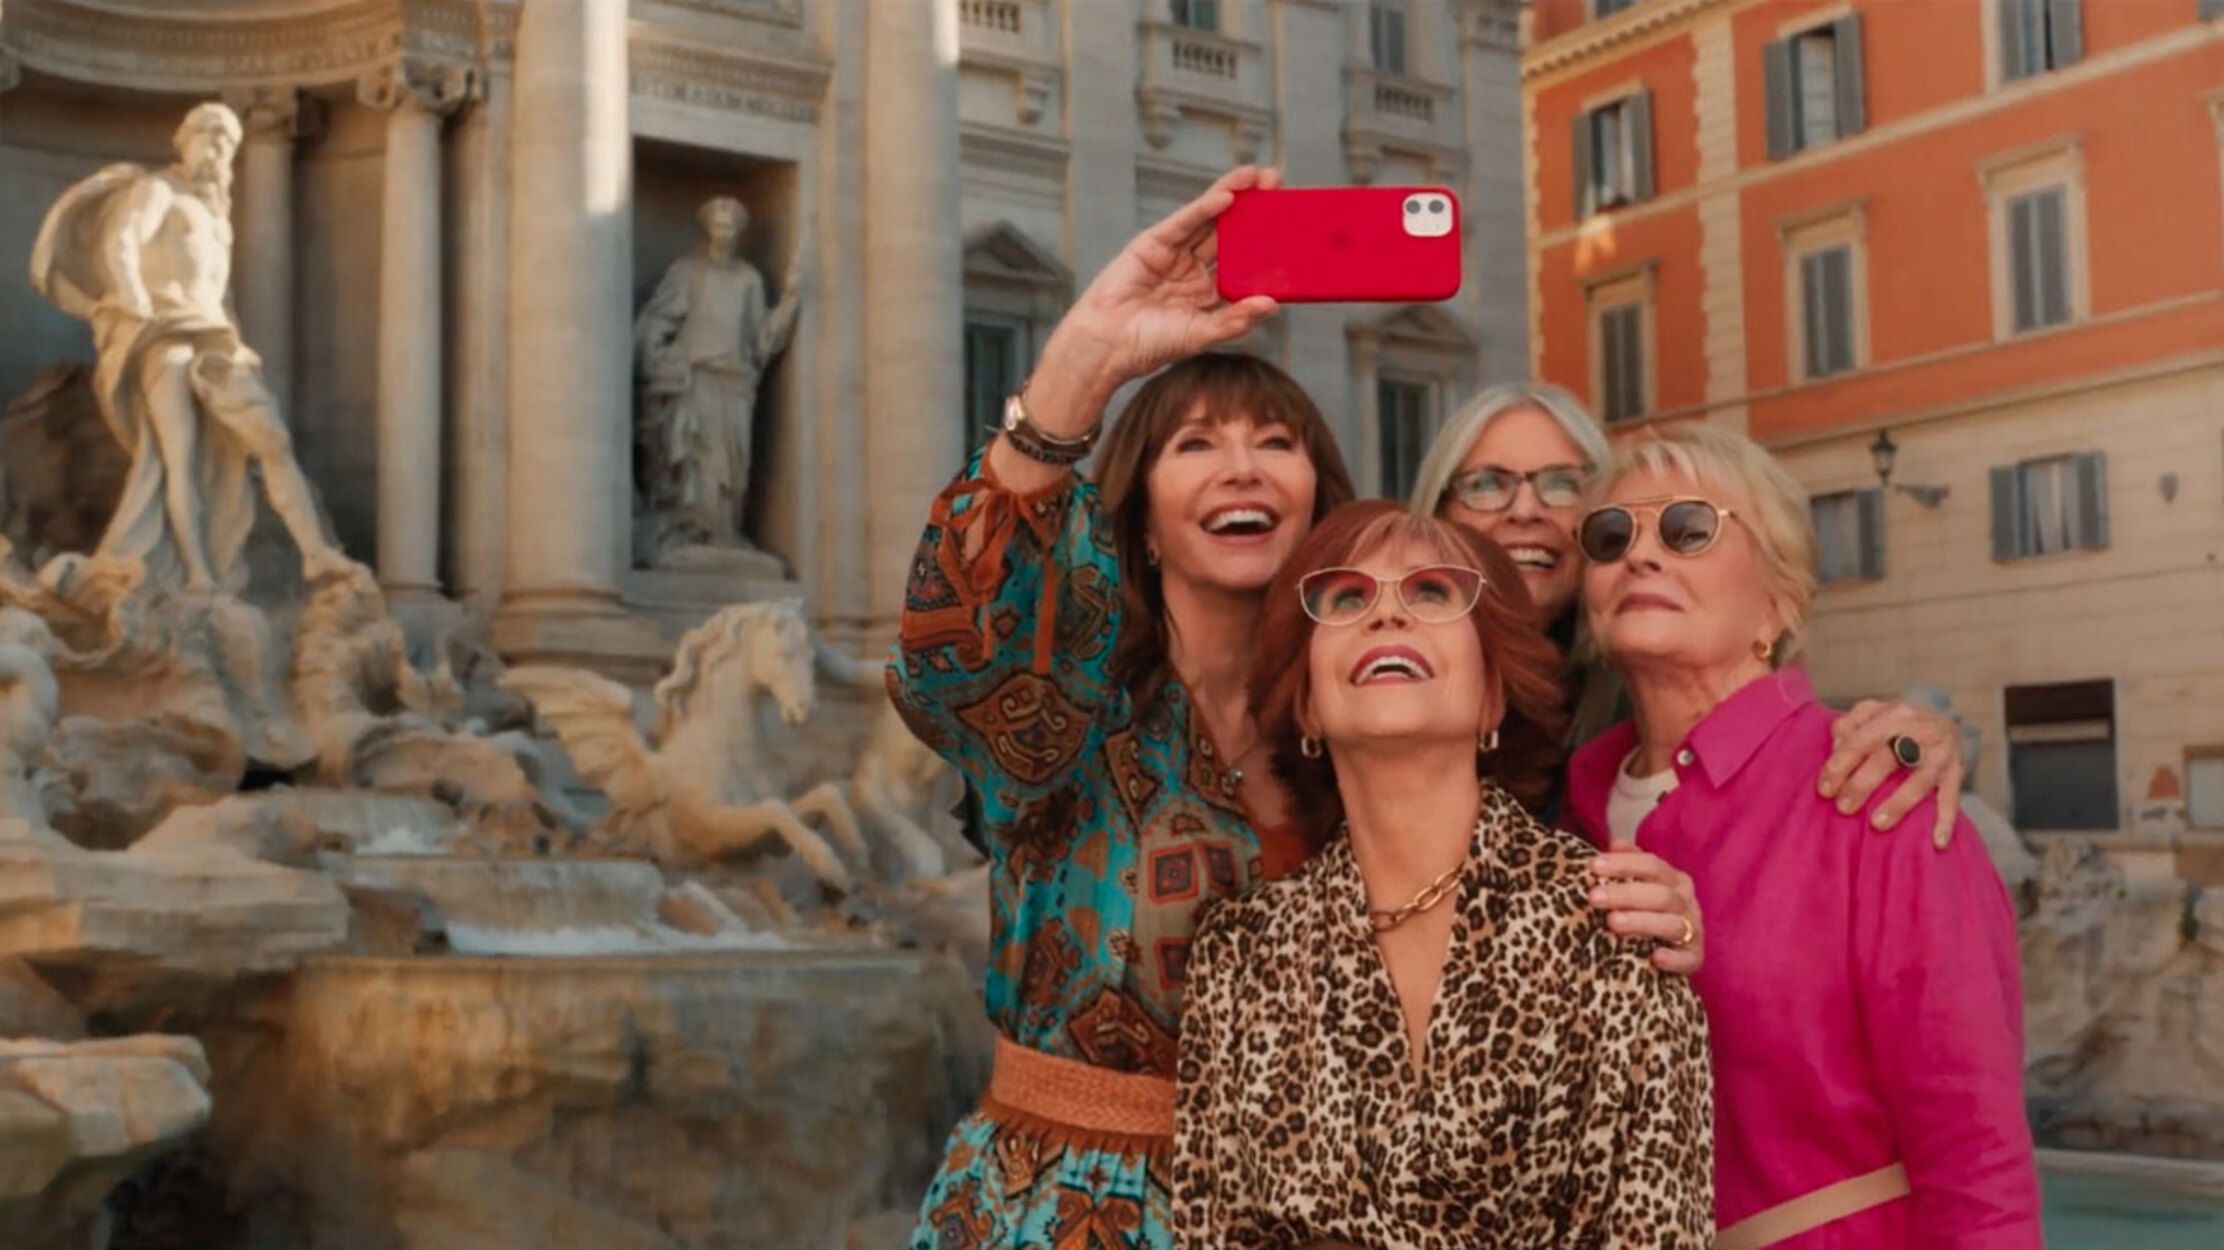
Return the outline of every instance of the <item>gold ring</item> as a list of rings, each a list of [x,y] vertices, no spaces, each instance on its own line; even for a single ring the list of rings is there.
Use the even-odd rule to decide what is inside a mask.
[[[1697,927],[1688,916],[1678,917],[1683,926],[1683,930],[1679,938],[1671,944],[1678,949],[1686,948],[1694,942],[1697,936]]]

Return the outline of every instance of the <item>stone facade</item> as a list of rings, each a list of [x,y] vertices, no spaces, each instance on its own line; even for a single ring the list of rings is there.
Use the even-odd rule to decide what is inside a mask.
[[[1445,306],[1296,309],[1247,346],[1286,362],[1333,417],[1363,483],[1395,482],[1398,455],[1481,380],[1518,375],[1527,356],[1520,256],[1515,4],[1507,0],[1233,0],[1175,7],[1166,0],[943,0],[909,5],[827,0],[323,0],[278,3],[3,0],[0,20],[0,255],[26,256],[44,208],[65,188],[112,161],[160,164],[183,105],[219,97],[247,120],[235,205],[237,310],[342,545],[371,563],[405,624],[448,620],[468,608],[511,659],[587,662],[623,678],[650,677],[689,616],[666,576],[633,567],[627,418],[636,390],[626,326],[668,264],[700,239],[694,211],[711,194],[738,196],[754,218],[742,252],[775,283],[802,239],[814,244],[793,342],[765,379],[745,530],[781,567],[748,569],[753,585],[805,595],[816,624],[844,649],[877,649],[891,633],[908,553],[928,501],[963,455],[989,396],[1021,379],[1072,294],[1134,232],[1242,160],[1279,163],[1295,184],[1430,182],[1453,186],[1467,201],[1467,287]],[[0,267],[0,395],[19,395],[44,368],[90,355],[84,329],[44,304],[12,263]]]

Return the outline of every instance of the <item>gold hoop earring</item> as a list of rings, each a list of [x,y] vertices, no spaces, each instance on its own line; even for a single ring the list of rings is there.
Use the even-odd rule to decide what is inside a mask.
[[[1755,658],[1765,663],[1771,661],[1775,647],[1773,642],[1763,639],[1756,639],[1752,647]]]
[[[1323,753],[1321,740],[1308,735],[1301,737],[1299,747],[1301,756],[1307,759],[1320,759]]]

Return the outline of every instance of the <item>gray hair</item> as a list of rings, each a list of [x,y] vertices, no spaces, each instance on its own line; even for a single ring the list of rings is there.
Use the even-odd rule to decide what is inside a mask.
[[[1409,506],[1416,511],[1434,515],[1473,444],[1500,415],[1519,407],[1534,407],[1545,413],[1564,431],[1584,456],[1584,468],[1595,470],[1610,461],[1612,451],[1602,429],[1573,394],[1553,384],[1507,384],[1488,386],[1460,408],[1438,433],[1419,469]]]
[[[244,139],[244,127],[237,114],[222,102],[210,101],[197,105],[186,114],[174,134],[173,143],[181,151],[188,139],[205,131],[219,131],[226,135],[236,147]]]
[[[1694,486],[1720,491],[1729,507],[1755,537],[1769,591],[1783,615],[1784,631],[1771,648],[1771,667],[1779,667],[1795,658],[1802,646],[1807,613],[1815,592],[1817,543],[1806,492],[1774,456],[1745,436],[1718,424],[1696,423],[1654,430],[1620,446],[1609,471],[1592,482],[1592,501],[1603,501],[1619,479],[1640,472],[1690,481]]]

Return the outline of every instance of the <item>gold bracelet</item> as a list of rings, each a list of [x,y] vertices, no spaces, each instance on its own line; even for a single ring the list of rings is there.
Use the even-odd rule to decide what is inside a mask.
[[[1029,458],[1054,467],[1069,466],[1085,458],[1093,448],[1101,432],[1101,425],[1095,426],[1077,437],[1070,438],[1055,436],[1043,430],[1034,422],[1025,402],[1024,388],[1009,395],[1006,401],[1002,429],[1014,448]]]

